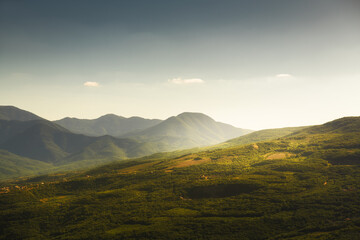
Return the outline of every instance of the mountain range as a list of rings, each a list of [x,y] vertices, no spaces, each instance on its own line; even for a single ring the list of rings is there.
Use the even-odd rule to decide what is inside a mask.
[[[231,138],[251,132],[250,130],[236,128],[228,124],[220,123],[201,113],[183,113],[177,116],[171,117],[163,121],[155,119],[151,120],[138,117],[126,118],[109,114],[93,120],[86,120],[65,118],[57,121],[51,122],[26,111],[10,106],[2,106],[0,112],[0,156],[5,155],[19,159],[26,158],[27,164],[32,160],[36,160],[33,166],[40,166],[39,171],[44,170],[43,165],[39,165],[38,161],[49,164],[53,167],[59,168],[74,169],[85,166],[89,167],[111,161],[140,157],[160,152],[205,146],[222,142]],[[10,169],[8,161],[0,162],[0,172],[5,176],[9,175],[6,169]],[[23,175],[19,172],[18,176]]]
[[[159,124],[162,121],[158,119],[146,119],[139,117],[133,117],[127,118],[115,115],[116,114],[108,114],[95,119],[83,119],[71,118],[67,117],[53,122],[69,130],[74,133],[82,134],[90,136],[99,136],[110,135],[114,137],[119,137],[130,132],[142,130]]]
[[[42,118],[32,113],[25,110],[20,109],[13,106],[0,106],[0,119],[3,120],[12,120],[23,121],[38,120],[42,119]]]
[[[262,130],[232,139],[222,144],[172,153],[160,153],[142,158],[115,162],[87,170],[50,174],[3,183],[0,189],[0,224],[2,228],[0,239],[266,239],[337,239],[341,240],[359,239],[360,225],[360,117],[346,117],[315,126]],[[16,160],[25,164],[28,159],[22,158]],[[15,157],[8,153],[6,160]],[[177,116],[173,121],[177,121],[184,116]],[[22,170],[31,170],[27,164]]]

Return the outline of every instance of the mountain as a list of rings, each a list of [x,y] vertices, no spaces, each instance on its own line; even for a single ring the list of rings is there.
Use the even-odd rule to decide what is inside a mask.
[[[22,157],[33,159],[48,163],[55,165],[61,165],[79,161],[93,159],[98,162],[102,159],[109,159],[113,158],[120,159],[143,156],[155,152],[145,144],[129,139],[120,139],[109,136],[93,137],[73,133],[66,129],[52,122],[44,120],[36,120],[23,122],[21,121],[12,121],[0,120],[0,148]]]
[[[194,113],[186,112],[175,116],[171,117],[158,124],[157,125],[141,131],[125,134],[124,137],[128,137],[145,142],[151,142],[154,144],[158,144],[158,148],[162,151],[167,151],[184,148],[189,148],[214,144],[222,142],[232,138],[252,132],[252,130],[237,128],[230,125],[214,121],[213,119],[206,115],[201,113]]]
[[[0,120],[12,120],[23,121],[38,120],[42,119],[42,118],[30,112],[17,108],[13,106],[0,106]]]
[[[54,122],[59,125],[75,133],[82,134],[90,136],[99,136],[110,135],[116,137],[123,135],[129,132],[142,130],[153,126],[161,122],[161,120],[155,119],[146,119],[138,117],[133,117],[127,118],[119,116],[112,114],[108,114],[103,116],[96,119],[91,120],[87,119],[67,118],[55,121]]]
[[[145,158],[113,163],[85,171],[60,175],[51,174],[12,182],[2,183],[0,198],[0,239],[247,239],[251,240],[262,239],[340,239],[359,239],[360,225],[360,133],[359,129],[360,117],[339,119],[322,125],[300,129],[290,128],[259,133],[250,139],[260,138],[262,142],[253,142],[224,148],[184,154],[180,156],[165,158]],[[286,135],[275,139],[263,141],[263,137],[274,137],[282,134]]]
[[[19,156],[15,154],[9,152],[5,150],[0,150],[0,179],[5,179],[25,176],[39,174],[44,173],[48,173],[53,166],[51,164],[40,161]]]
[[[144,119],[139,117],[125,118],[110,114],[106,115],[94,120],[84,120],[68,118],[53,122],[42,119],[31,113],[11,107],[2,107],[4,115],[7,119],[16,117],[17,120],[0,120],[0,149],[9,153],[5,159],[13,158],[20,166],[5,163],[3,167],[12,165],[14,176],[21,176],[20,172],[25,173],[32,171],[20,171],[26,165],[28,169],[32,169],[34,174],[40,172],[45,165],[39,165],[39,161],[47,164],[49,170],[70,170],[93,166],[112,161],[145,156],[161,152],[208,145],[250,132],[250,130],[239,129],[227,124],[216,122],[208,116],[198,113],[184,113],[170,118],[165,121]],[[0,170],[0,178],[11,175],[11,170],[1,175]],[[73,131],[88,133],[87,135],[72,132]],[[70,130],[57,123],[66,125]],[[125,137],[113,137],[120,134]],[[13,109],[6,112],[4,109]],[[176,152],[169,155],[177,155]],[[25,120],[34,118],[36,120]],[[100,135],[98,136],[87,136],[89,135]],[[106,134],[110,132],[112,136]],[[20,165],[23,161],[24,166]],[[34,164],[33,169],[30,165]]]

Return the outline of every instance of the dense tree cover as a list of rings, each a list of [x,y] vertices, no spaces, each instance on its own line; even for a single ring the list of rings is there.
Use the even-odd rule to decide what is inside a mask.
[[[327,133],[309,129],[305,131],[275,140],[242,146],[192,153],[187,153],[182,156],[170,158],[150,158],[107,165],[84,172],[70,173],[63,175],[47,175],[34,178],[2,183],[2,194],[0,194],[0,239],[360,239],[360,194],[359,190],[360,178],[360,133],[353,131]]]

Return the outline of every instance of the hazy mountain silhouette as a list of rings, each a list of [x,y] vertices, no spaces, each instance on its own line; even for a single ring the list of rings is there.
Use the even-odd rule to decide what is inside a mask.
[[[102,158],[112,156],[118,156],[122,158],[141,156],[135,150],[142,145],[134,140],[126,139],[118,139],[110,136],[92,137],[79,134],[75,134],[64,128],[52,122],[44,120],[36,120],[24,122],[18,121],[8,121],[0,120],[0,135],[1,137],[0,148],[21,156],[50,163],[60,164],[68,158],[71,157],[73,161],[78,160],[97,158]],[[86,156],[76,158],[73,155],[81,156],[82,152],[87,152]],[[118,155],[120,151],[122,154]]]
[[[157,125],[144,130],[143,131],[135,132],[124,135],[124,137],[130,137],[142,141],[157,143],[160,149],[167,151],[182,148],[187,148],[210,145],[222,142],[232,138],[237,137],[252,132],[252,130],[237,128],[227,124],[217,122],[205,114],[185,112],[176,116],[170,117]]]
[[[75,133],[78,133],[90,136],[99,136],[110,135],[116,137],[120,136],[129,132],[146,129],[155,125],[162,121],[158,119],[146,119],[139,117],[133,117],[127,118],[119,116],[112,114],[108,114],[95,119],[84,119],[70,118],[68,117],[54,122]]]
[[[0,106],[0,120],[14,120],[21,121],[38,120],[42,119],[42,118],[30,112],[17,108],[13,106]]]

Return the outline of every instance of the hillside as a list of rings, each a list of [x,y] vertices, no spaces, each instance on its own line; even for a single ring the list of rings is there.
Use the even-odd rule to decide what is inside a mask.
[[[223,143],[218,145],[220,147],[225,148],[223,147],[228,147],[247,144],[252,143],[270,140],[272,140],[292,134],[308,127],[285,127],[287,128],[268,129],[256,131],[227,141]]]
[[[53,122],[42,119],[24,121],[27,119],[36,118],[36,115],[17,109],[14,114],[8,114],[8,118],[18,116],[18,120],[0,120],[0,149],[5,150],[17,156],[50,164],[49,170],[53,171],[60,170],[71,170],[98,165],[107,162],[149,155],[157,153],[207,145],[220,142],[230,138],[250,132],[250,130],[239,129],[226,124],[216,122],[204,114],[196,113],[184,113],[170,118],[165,121],[144,119],[139,117],[125,118],[109,114],[94,120],[65,119]],[[75,133],[68,129],[57,124],[58,123],[68,124],[74,131],[86,133],[88,135]],[[12,172],[25,172],[20,169],[24,166],[12,164]],[[114,137],[118,134],[133,131],[124,135],[124,138]],[[11,173],[2,175],[0,171],[0,178],[11,177]],[[33,175],[38,172],[35,165]],[[177,155],[177,153],[171,153],[168,155]],[[32,164],[30,160],[26,165]],[[22,175],[14,174],[14,177]],[[89,135],[100,135],[98,137]],[[9,107],[13,110],[17,108]],[[109,133],[111,135],[102,135]],[[14,161],[19,158],[15,157]]]
[[[38,173],[35,170],[40,161],[49,165],[42,165],[41,169],[46,166],[52,171],[56,167],[62,169],[61,165],[67,165],[67,169],[77,169],[80,167],[87,167],[97,165],[101,163],[117,160],[143,156],[157,152],[156,148],[150,144],[140,143],[134,140],[128,139],[120,139],[109,136],[93,137],[73,133],[66,129],[54,123],[44,120],[22,121],[12,121],[0,120],[0,150],[5,150],[13,154],[6,157],[10,162],[11,156],[14,156],[13,161],[19,164],[11,164],[11,169],[9,164],[0,166],[8,169],[10,173],[2,173],[0,170],[0,178],[10,177],[12,172],[17,173],[12,176],[21,176],[20,172],[25,172],[20,169],[30,166],[34,162],[34,169],[33,174]],[[22,165],[23,161],[18,161],[19,157],[27,160],[26,165]]]
[[[13,106],[0,106],[0,120],[12,120],[23,121],[38,120],[42,119],[42,118],[30,112],[17,108]]]
[[[3,184],[3,194],[0,194],[0,223],[2,227],[0,239],[182,239],[359,239],[360,225],[360,187],[360,132],[349,130],[359,122],[360,118],[338,120],[322,125],[303,129],[291,135],[272,140],[221,149],[204,151],[167,159],[149,158],[110,164],[87,171],[63,175],[49,175]]]
[[[139,132],[130,133],[123,136],[133,138],[140,141],[157,143],[161,151],[166,151],[203,146],[210,145],[222,142],[232,138],[252,132],[251,130],[236,128],[230,125],[214,121],[213,119],[202,113],[182,113],[177,116],[169,118],[155,126]]]
[[[112,114],[108,114],[103,116],[96,119],[89,120],[89,119],[66,118],[59,120],[53,122],[75,133],[82,134],[90,136],[100,136],[109,135],[114,137],[118,137],[127,133],[135,131],[139,131],[153,126],[161,122],[161,120],[155,119],[146,119],[138,117],[134,117],[126,118]]]
[[[45,163],[41,161],[36,160],[22,157],[9,152],[4,150],[0,150],[0,180],[11,178],[18,177],[33,175],[49,172],[49,170],[53,167],[51,164]]]
[[[298,132],[295,132],[294,135],[309,134],[333,133],[337,133],[341,134],[346,133],[356,133],[360,132],[360,118],[358,117],[345,117],[343,118],[337,119],[333,121],[326,123],[322,125],[316,126],[311,127]]]

